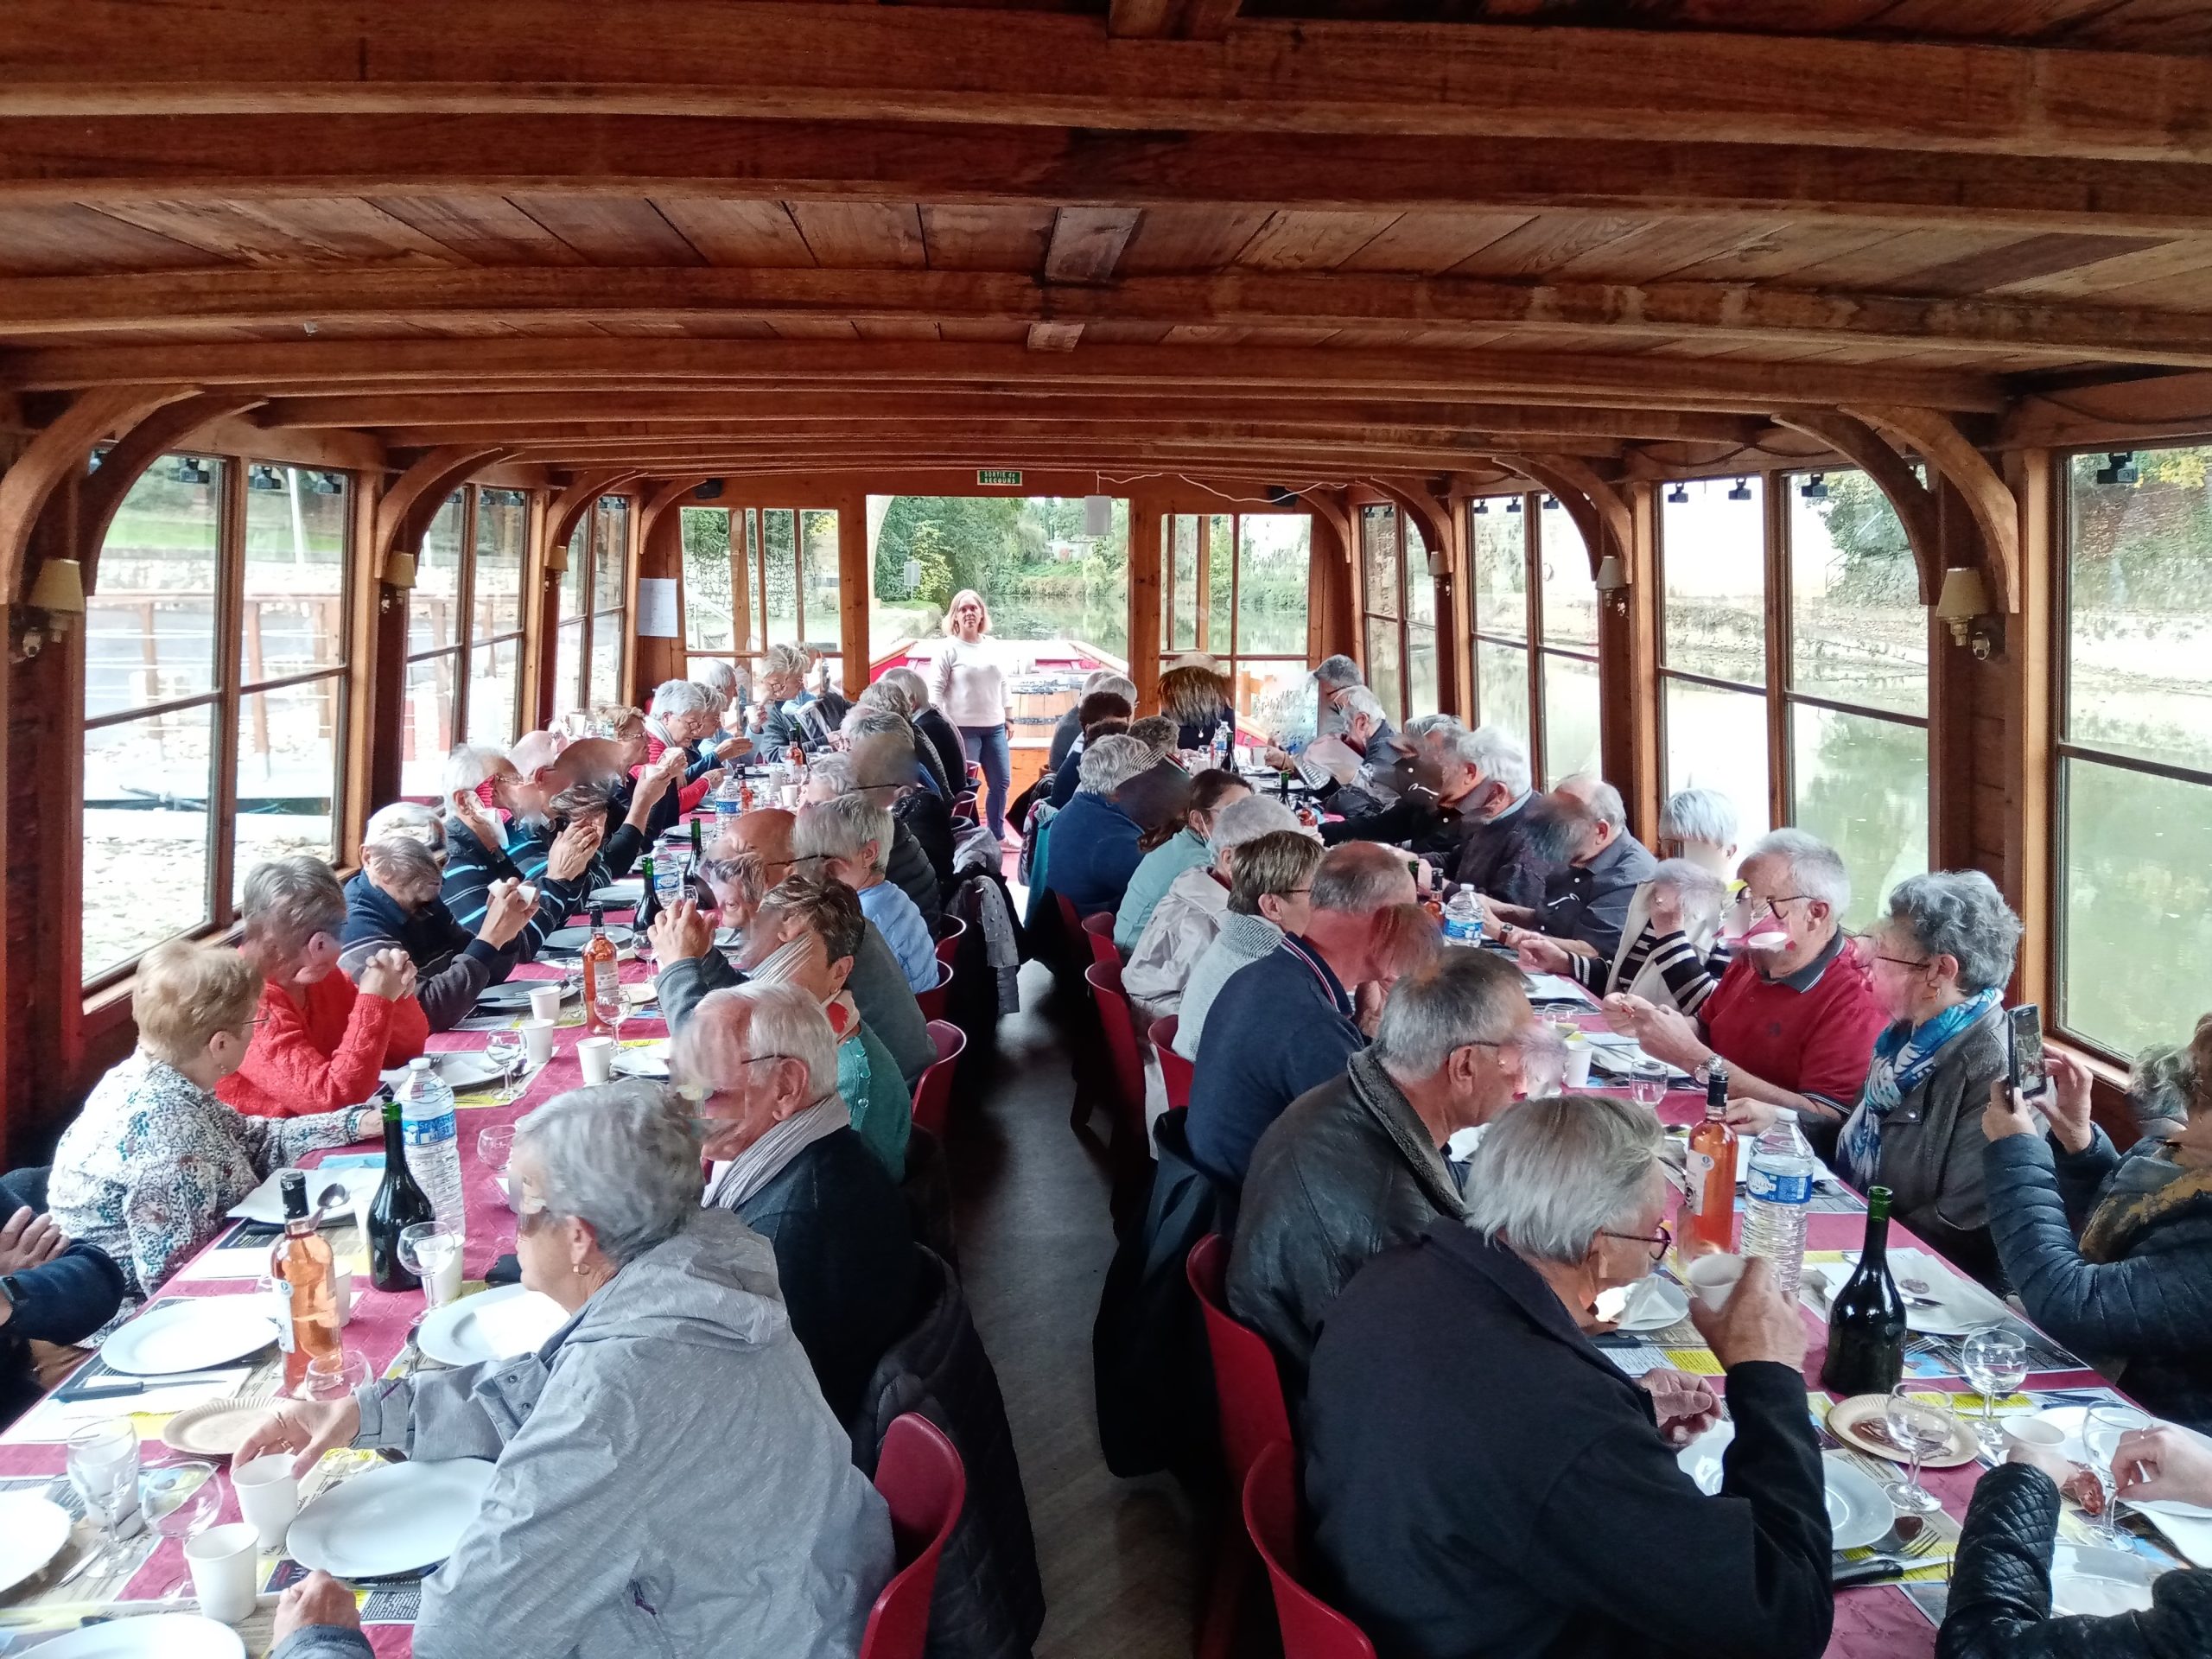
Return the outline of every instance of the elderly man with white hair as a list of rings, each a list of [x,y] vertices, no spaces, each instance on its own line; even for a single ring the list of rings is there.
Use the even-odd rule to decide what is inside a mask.
[[[665,681],[656,688],[643,721],[647,741],[644,766],[658,764],[669,748],[685,750],[688,759],[679,787],[671,791],[677,804],[672,808],[663,806],[662,814],[671,823],[698,807],[721,779],[724,762],[739,760],[752,750],[749,738],[721,735],[720,719],[727,704],[721,694],[694,680]],[[641,766],[632,771],[633,778],[642,774]]]
[[[1143,1012],[1147,1023],[1179,1012],[1192,971],[1219,932],[1227,910],[1237,849],[1269,833],[1300,831],[1299,821],[1287,807],[1273,797],[1248,793],[1221,807],[1207,836],[1211,855],[1206,862],[1184,871],[1172,881],[1140,931],[1123,969],[1123,988]]]
[[[1503,943],[1516,946],[1522,933],[1531,929],[1610,960],[1620,950],[1632,899],[1656,868],[1656,860],[1627,829],[1625,805],[1617,788],[1586,773],[1564,779],[1549,798],[1547,816],[1534,821],[1540,842],[1558,862],[1536,909],[1485,900],[1489,921]]]
[[[967,791],[969,773],[963,743],[957,728],[932,702],[929,685],[920,672],[902,664],[886,670],[877,679],[876,684],[894,686],[906,695],[906,710],[918,735],[932,748],[956,795]]]
[[[1351,1056],[1346,1072],[1295,1099],[1260,1138],[1243,1186],[1225,1287],[1231,1311],[1268,1337],[1295,1392],[1329,1306],[1358,1268],[1385,1249],[1413,1241],[1437,1218],[1462,1217],[1465,1205],[1445,1149],[1510,1108],[1521,1084],[1521,1040],[1534,1019],[1519,975],[1490,952],[1450,950],[1401,978],[1391,987],[1372,1046]]]
[[[1526,969],[1572,976],[1599,999],[1620,991],[1694,1015],[1717,986],[1728,966],[1729,950],[1717,935],[1726,898],[1726,884],[1709,869],[1684,857],[1661,861],[1631,898],[1617,951],[1610,957],[1573,951],[1557,940],[1523,929],[1515,934],[1519,964]]]
[[[806,746],[798,717],[799,708],[805,697],[804,679],[810,664],[805,649],[787,641],[771,645],[760,656],[754,679],[760,696],[750,715],[752,728],[762,748],[772,754],[781,754],[795,740]]]
[[[1870,963],[1851,943],[1840,923],[1852,895],[1848,873],[1835,850],[1806,831],[1789,829],[1771,832],[1752,845],[1741,863],[1746,932],[1727,971],[1694,1017],[1632,994],[1609,996],[1605,1006],[1614,1028],[1632,1033],[1649,1054],[1704,1077],[1716,1063],[1726,1065],[1730,1098],[1789,1108],[1808,1124],[1840,1125],[1858,1099],[1872,1064],[1876,1039],[1890,1020],[1872,990]]]
[[[1067,806],[1052,820],[1049,864],[1049,884],[1073,903],[1080,917],[1116,909],[1142,856],[1141,824],[1116,798],[1124,788],[1154,767],[1154,757],[1144,743],[1122,734],[1102,738],[1084,750],[1080,787]]]
[[[1534,790],[1527,753],[1519,742],[1495,727],[1481,725],[1456,744],[1459,758],[1474,771],[1478,781],[1462,803],[1462,813],[1470,822],[1455,867],[1448,872],[1454,880],[1500,903],[1534,909],[1541,905],[1545,885],[1559,868],[1541,822],[1548,810]]]
[[[891,812],[861,794],[850,793],[803,808],[794,826],[792,849],[796,861],[855,890],[863,913],[889,945],[909,988],[917,994],[935,988],[939,969],[929,926],[911,898],[887,880],[887,856],[895,830]]]
[[[1699,1379],[1661,1369],[1632,1381],[1584,1335],[1598,1294],[1642,1281],[1669,1244],[1662,1130],[1650,1111],[1616,1099],[1568,1096],[1522,1102],[1491,1123],[1470,1163],[1466,1217],[1439,1219],[1412,1246],[1376,1257],[1351,1281],[1324,1320],[1309,1373],[1301,1444],[1316,1574],[1332,1587],[1332,1599],[1393,1659],[1459,1659],[1471,1652],[1573,1659],[1815,1659],[1828,1641],[1833,1609],[1831,1537],[1820,1452],[1805,1405],[1806,1325],[1757,1259],[1718,1312],[1694,1300],[1691,1316],[1725,1370],[1732,1433],[1718,1493],[1708,1497],[1676,1461],[1680,1446],[1718,1414],[1713,1392]]]
[[[1478,804],[1484,798],[1481,759],[1488,753],[1477,732],[1456,728],[1433,728],[1406,766],[1395,774],[1396,798],[1391,804],[1370,810],[1351,812],[1340,821],[1322,825],[1323,838],[1332,846],[1353,840],[1398,844],[1448,867],[1459,861],[1465,839],[1478,825]]]
[[[600,823],[570,825],[548,840],[525,841],[525,825],[547,822],[550,791],[537,778],[525,778],[505,753],[487,746],[461,744],[450,752],[444,765],[442,789],[445,848],[441,896],[459,926],[480,930],[491,911],[496,887],[525,884],[514,854],[528,851],[536,868],[537,906],[516,945],[518,960],[532,960],[546,934],[562,927],[584,899],[603,828]]]
[[[912,1318],[918,1259],[905,1199],[856,1131],[838,1088],[838,1042],[817,1000],[797,984],[747,985],[709,994],[676,1033],[671,1055],[671,1075],[697,1102],[707,1124],[703,1155],[710,1161],[703,1202],[734,1214],[772,1246],[784,1302],[830,1407],[842,1422],[852,1419],[871,1374]]]
[[[393,832],[363,842],[360,870],[346,884],[346,917],[340,936],[340,967],[355,983],[381,952],[395,948],[405,951],[416,968],[416,995],[432,1032],[449,1031],[467,1014],[486,986],[504,981],[518,960],[518,944],[537,912],[537,893],[512,878],[494,880],[487,890],[485,912],[473,932],[457,921],[440,896],[443,874],[440,859],[424,841],[404,832]]]

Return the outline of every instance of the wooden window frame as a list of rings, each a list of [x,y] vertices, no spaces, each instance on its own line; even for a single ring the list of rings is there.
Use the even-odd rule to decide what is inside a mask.
[[[1313,514],[1295,508],[1271,508],[1263,512],[1164,512],[1160,514],[1160,647],[1157,657],[1161,671],[1175,658],[1189,651],[1205,652],[1221,664],[1233,687],[1240,665],[1291,663],[1305,666],[1309,660],[1305,652],[1250,653],[1241,651],[1241,599],[1243,521],[1248,518],[1301,518],[1307,522],[1310,550]],[[1182,518],[1192,518],[1199,527],[1194,541],[1194,644],[1188,647],[1172,647],[1166,643],[1174,638],[1175,521]],[[1228,609],[1230,636],[1225,651],[1211,644],[1211,520],[1226,518],[1229,524],[1230,588]],[[1309,627],[1313,600],[1308,593]]]
[[[80,714],[77,740],[80,750],[92,733],[160,715],[205,709],[213,710],[207,810],[209,858],[204,919],[168,937],[205,939],[227,935],[238,925],[236,888],[239,721],[246,696],[329,682],[336,684],[330,813],[334,851],[345,842],[341,827],[348,815],[350,728],[353,718],[353,614],[358,594],[353,502],[360,481],[343,468],[316,468],[344,478],[348,509],[341,517],[345,537],[340,601],[339,660],[334,664],[248,683],[244,677],[244,610],[248,480],[252,466],[266,464],[243,454],[181,450],[156,458],[156,468],[188,452],[223,467],[217,495],[213,684],[204,692],[94,717],[82,715],[85,687],[81,672],[75,689]],[[84,970],[82,922],[67,935],[77,958],[73,965],[86,1001],[94,1001],[134,975],[145,950],[87,976]],[[78,849],[79,904],[83,900],[83,798],[79,789],[69,831]]]
[[[1542,576],[1543,540],[1542,493],[1534,491],[1470,499],[1464,506],[1464,543],[1469,550],[1470,659],[1474,723],[1482,722],[1480,648],[1483,644],[1520,650],[1523,654],[1529,725],[1527,748],[1532,788],[1547,787],[1548,760],[1546,725],[1548,711],[1544,670],[1548,657],[1574,662],[1599,672],[1601,660],[1598,650],[1550,644],[1544,640]],[[1479,592],[1472,569],[1478,532],[1472,522],[1476,500],[1519,503],[1522,563],[1524,636],[1516,638],[1484,628]],[[1599,714],[1602,732],[1606,712],[1601,697]]]

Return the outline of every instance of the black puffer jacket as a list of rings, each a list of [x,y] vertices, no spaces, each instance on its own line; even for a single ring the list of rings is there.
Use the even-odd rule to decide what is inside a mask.
[[[2212,1433],[2212,1196],[2179,1180],[2160,1195],[2158,1217],[2135,1232],[2120,1259],[2099,1262],[2084,1258],[2069,1220],[2087,1221],[2100,1187],[2108,1189],[2120,1158],[2101,1131],[2082,1154],[2057,1157],[2044,1137],[2017,1135],[1989,1143],[1982,1154],[1991,1233],[2006,1278],[2036,1324],[2088,1359],[2125,1359],[2124,1385],[2147,1411]]]
[[[2030,1466],[2005,1464],[1983,1476],[1972,1497],[1952,1577],[1947,1614],[1937,1639],[1937,1659],[2200,1659],[2212,1652],[2212,1573],[2193,1570],[2171,1572],[2155,1581],[2152,1610],[2107,1618],[2050,1616],[2050,1567],[2060,1505],[2058,1491],[2047,1475]]]

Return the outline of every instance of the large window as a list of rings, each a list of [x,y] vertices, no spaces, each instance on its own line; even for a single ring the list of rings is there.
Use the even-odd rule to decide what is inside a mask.
[[[682,509],[685,644],[690,655],[744,662],[771,643],[797,643],[829,662],[833,679],[843,683],[837,512],[828,509]]]
[[[1597,646],[1597,594],[1584,540],[1571,519],[1553,499],[1518,495],[1474,499],[1467,506],[1468,543],[1473,551],[1473,641],[1478,720],[1515,736],[1527,747],[1536,786],[1548,787],[1571,774],[1601,771],[1599,671]]]
[[[2212,448],[2141,451],[2126,461],[2075,456],[2067,475],[2069,536],[2063,598],[2063,706],[2059,715],[2056,992],[2060,1021],[2069,1033],[2125,1056],[2149,1044],[2186,1042],[2212,984]]]
[[[1523,499],[1478,499],[1468,506],[1469,543],[1473,554],[1473,639],[1478,720],[1514,736],[1527,749],[1531,739],[1529,635],[1528,549]]]
[[[1169,516],[1163,524],[1160,634],[1162,668],[1184,652],[1204,652],[1213,657],[1230,678],[1241,723],[1267,737],[1284,735],[1310,714],[1306,656],[1311,518],[1304,513],[1261,512]]]
[[[162,939],[233,921],[238,893],[253,863],[290,853],[333,856],[345,716],[348,484],[342,475],[208,458],[164,457],[134,485],[107,532],[86,624],[82,977],[88,982],[109,977]]]
[[[1783,821],[1811,831],[1836,846],[1853,879],[1848,925],[1865,925],[1897,881],[1928,868],[1927,616],[1917,598],[1916,565],[1894,511],[1870,479],[1853,472],[1700,481],[1669,486],[1662,499],[1662,678],[1666,789],[1714,787],[1735,802],[1744,844],[1770,827],[1778,797]]]
[[[1417,527],[1392,504],[1362,506],[1358,525],[1363,597],[1362,624],[1368,683],[1395,723],[1435,711],[1441,706],[1436,635],[1435,587],[1425,541]]]
[[[522,492],[468,486],[448,496],[426,531],[416,556],[416,584],[409,598],[408,661],[402,747],[401,788],[405,796],[435,796],[444,758],[458,741],[505,746],[518,735],[524,612],[522,595],[529,501]]]
[[[568,568],[560,577],[555,656],[555,715],[616,700],[622,683],[625,661],[630,556],[630,502],[626,497],[602,496],[573,528],[568,547]]]

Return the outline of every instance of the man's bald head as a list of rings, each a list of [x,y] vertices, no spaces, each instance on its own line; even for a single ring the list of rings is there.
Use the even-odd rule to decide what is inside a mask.
[[[772,890],[793,872],[791,843],[796,818],[794,813],[776,807],[745,812],[722,840],[734,844],[733,851],[754,853],[760,860],[764,890]]]

